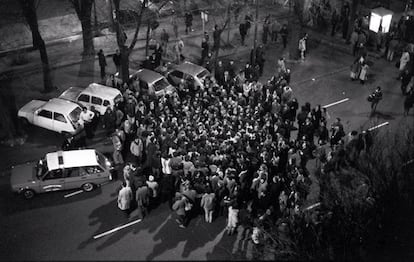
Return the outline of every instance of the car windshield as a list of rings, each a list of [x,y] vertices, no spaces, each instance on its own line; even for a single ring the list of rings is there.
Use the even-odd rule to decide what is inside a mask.
[[[69,115],[70,120],[74,123],[77,123],[79,119],[80,114],[82,110],[80,107],[76,107]]]
[[[197,75],[198,78],[201,79],[202,79],[208,75],[210,73],[206,70],[204,70],[198,74]]]
[[[163,78],[159,79],[159,80],[155,82],[153,86],[154,86],[155,91],[159,91],[164,89],[169,86],[169,84],[165,78]]]
[[[97,160],[98,164],[102,167],[105,167],[106,165],[106,161],[105,156],[101,153],[97,151],[95,151],[96,153]]]

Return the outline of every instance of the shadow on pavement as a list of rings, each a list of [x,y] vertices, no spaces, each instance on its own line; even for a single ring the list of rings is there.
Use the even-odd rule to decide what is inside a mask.
[[[99,224],[99,227],[91,237],[82,242],[78,247],[78,249],[83,249],[90,244],[96,241],[93,237],[96,235],[103,233],[128,222],[128,220],[117,207],[117,199],[115,199],[93,210],[89,217],[90,221],[89,225],[92,226]],[[96,250],[100,250],[110,245],[119,240],[129,231],[127,230],[120,230],[119,232],[111,236],[101,245]]]

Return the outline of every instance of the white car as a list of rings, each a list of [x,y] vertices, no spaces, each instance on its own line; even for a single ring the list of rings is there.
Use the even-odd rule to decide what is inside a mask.
[[[74,135],[80,132],[82,128],[78,123],[79,117],[82,110],[79,104],[66,100],[58,98],[54,98],[48,101],[33,100],[22,107],[18,112],[18,116],[24,123],[28,123],[47,129],[64,134],[69,134]]]
[[[18,166],[12,167],[12,174],[10,180],[12,191],[21,194],[27,199],[33,198],[36,193],[40,193],[81,188],[85,191],[92,191],[95,187],[112,180],[112,175],[113,167],[111,161],[101,153],[93,149],[82,149],[84,150],[60,151],[48,153],[38,162],[29,162]]]
[[[113,109],[115,105],[122,101],[122,93],[118,89],[95,83],[93,83],[84,89],[77,87],[71,87],[62,93],[59,97],[60,98],[80,103],[80,104],[89,108],[92,106],[102,115],[104,114],[108,106]]]

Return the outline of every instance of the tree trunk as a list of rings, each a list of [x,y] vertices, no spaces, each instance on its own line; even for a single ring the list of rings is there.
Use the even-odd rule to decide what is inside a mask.
[[[91,16],[92,12],[93,0],[71,0],[71,1],[79,19],[81,23],[82,28],[83,44],[83,55],[94,55],[95,51],[94,50],[94,45],[93,41],[94,35],[94,31],[92,25],[92,21]]]
[[[121,47],[120,46],[121,64],[121,69],[120,69],[122,77],[123,82],[124,82],[128,81],[129,77],[129,58],[130,52],[128,48],[125,45]]]
[[[149,41],[151,28],[150,27],[150,22],[148,21],[147,29],[146,34],[146,39],[145,52],[145,56],[148,56],[149,50]]]
[[[39,49],[42,65],[43,72],[44,88],[44,92],[50,92],[53,88],[52,80],[51,80],[49,63],[45,43],[41,36],[39,31],[36,10],[34,0],[20,0],[20,3],[23,10],[24,15],[29,26],[31,30],[34,43],[36,49]]]

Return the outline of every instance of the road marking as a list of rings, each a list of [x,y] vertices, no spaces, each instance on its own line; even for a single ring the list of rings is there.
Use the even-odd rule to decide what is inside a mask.
[[[66,198],[79,194],[85,191],[81,190],[77,190],[79,191],[76,191],[72,193],[65,195],[63,196]]]
[[[138,223],[142,221],[142,219],[138,219],[134,221],[133,221],[121,226],[117,227],[113,229],[97,235],[92,238],[97,239],[107,235],[113,233],[122,229]]]
[[[321,203],[319,202],[317,203],[316,203],[304,209],[306,211],[310,210],[317,207],[321,205]]]
[[[376,126],[370,128],[367,130],[371,131],[381,127],[385,126],[389,124],[389,122],[385,122],[385,123],[380,124]]]
[[[345,99],[340,100],[336,102],[334,102],[330,104],[323,106],[323,108],[327,108],[341,103],[345,102],[349,100],[349,98],[345,98]]]

